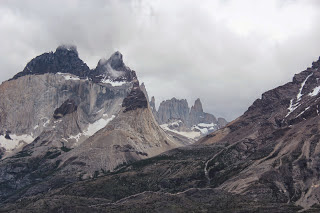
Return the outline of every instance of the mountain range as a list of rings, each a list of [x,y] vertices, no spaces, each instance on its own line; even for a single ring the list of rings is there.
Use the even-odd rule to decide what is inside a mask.
[[[22,71],[9,80],[0,85],[0,155],[0,212],[297,212],[303,210],[307,212],[319,212],[320,181],[319,150],[320,60],[313,62],[311,67],[295,75],[293,81],[266,92],[250,106],[244,114],[230,123],[223,119],[204,112],[201,101],[197,99],[190,110],[186,100],[173,99],[162,102],[157,110],[154,96],[150,101],[145,85],[139,83],[136,73],[125,65],[121,53],[116,52],[108,59],[101,59],[95,69],[91,70],[79,57],[75,46],[59,46],[55,52],[45,53],[31,60]]]

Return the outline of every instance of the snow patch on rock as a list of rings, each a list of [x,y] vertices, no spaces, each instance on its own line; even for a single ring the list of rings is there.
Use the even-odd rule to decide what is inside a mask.
[[[318,86],[314,88],[312,92],[309,93],[309,96],[314,96],[318,95],[318,94],[320,91],[320,86]]]
[[[106,78],[102,80],[101,79],[101,83],[110,84],[114,87],[115,86],[121,86],[127,83],[126,81],[111,81],[110,79],[106,79]]]
[[[168,124],[164,124],[160,125],[161,128],[167,131],[170,131],[174,133],[179,134],[186,137],[192,139],[196,139],[194,138],[200,137],[201,133],[199,132],[193,131],[187,132],[179,131],[171,129],[170,129]]]
[[[104,114],[101,119],[98,120],[93,123],[88,125],[87,130],[83,131],[83,132],[73,136],[70,136],[69,139],[74,139],[78,142],[81,137],[84,136],[88,137],[93,135],[97,132],[103,128],[112,120],[117,116],[113,115],[112,115],[109,119],[107,114]]]
[[[20,135],[18,136],[14,134],[10,134],[10,138],[13,140],[7,139],[4,137],[6,136],[0,135],[0,147],[4,147],[8,153],[9,152],[10,152],[25,145],[26,144],[30,144],[35,139],[30,135]]]

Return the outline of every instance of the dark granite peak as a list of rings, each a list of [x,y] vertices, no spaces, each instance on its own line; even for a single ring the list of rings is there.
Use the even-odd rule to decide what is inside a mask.
[[[78,53],[77,48],[75,45],[62,45],[58,46],[55,52],[55,54],[67,55],[69,54],[76,55],[74,56],[78,57]]]
[[[75,75],[81,77],[86,78],[89,74],[90,70],[86,63],[85,63],[79,58],[77,50],[75,46],[67,45],[63,45],[58,47],[54,53],[52,52],[42,54],[31,60],[22,71],[15,75],[11,80],[27,75],[41,75],[47,73],[67,73]]]

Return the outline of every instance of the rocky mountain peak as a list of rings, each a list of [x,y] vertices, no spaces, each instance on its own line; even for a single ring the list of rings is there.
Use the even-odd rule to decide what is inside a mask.
[[[194,104],[191,109],[191,111],[202,112],[203,112],[202,104],[200,100],[200,98],[196,99],[196,100]]]
[[[16,74],[11,80],[16,79],[22,76],[29,75],[41,75],[47,73],[54,73],[52,74],[61,73],[69,73],[81,77],[85,78],[89,75],[90,71],[89,67],[79,58],[76,46],[68,45],[60,45],[56,50],[53,54],[53,52],[45,53],[31,60],[26,66],[23,71]]]
[[[130,82],[135,79],[137,79],[135,72],[125,65],[123,61],[123,57],[121,53],[117,51],[118,52],[113,53],[109,59],[100,59],[97,66],[92,72],[90,78],[95,82],[103,82],[101,83],[112,81],[110,82],[121,81],[125,81]]]
[[[56,55],[60,55],[65,56],[69,55],[77,57],[79,57],[77,49],[78,48],[74,45],[62,45],[58,46],[55,52]]]

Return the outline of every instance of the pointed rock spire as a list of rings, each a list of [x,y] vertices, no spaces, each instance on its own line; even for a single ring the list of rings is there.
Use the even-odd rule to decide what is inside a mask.
[[[194,104],[191,109],[191,111],[199,112],[203,112],[202,104],[200,100],[200,98],[196,99],[196,100]]]

